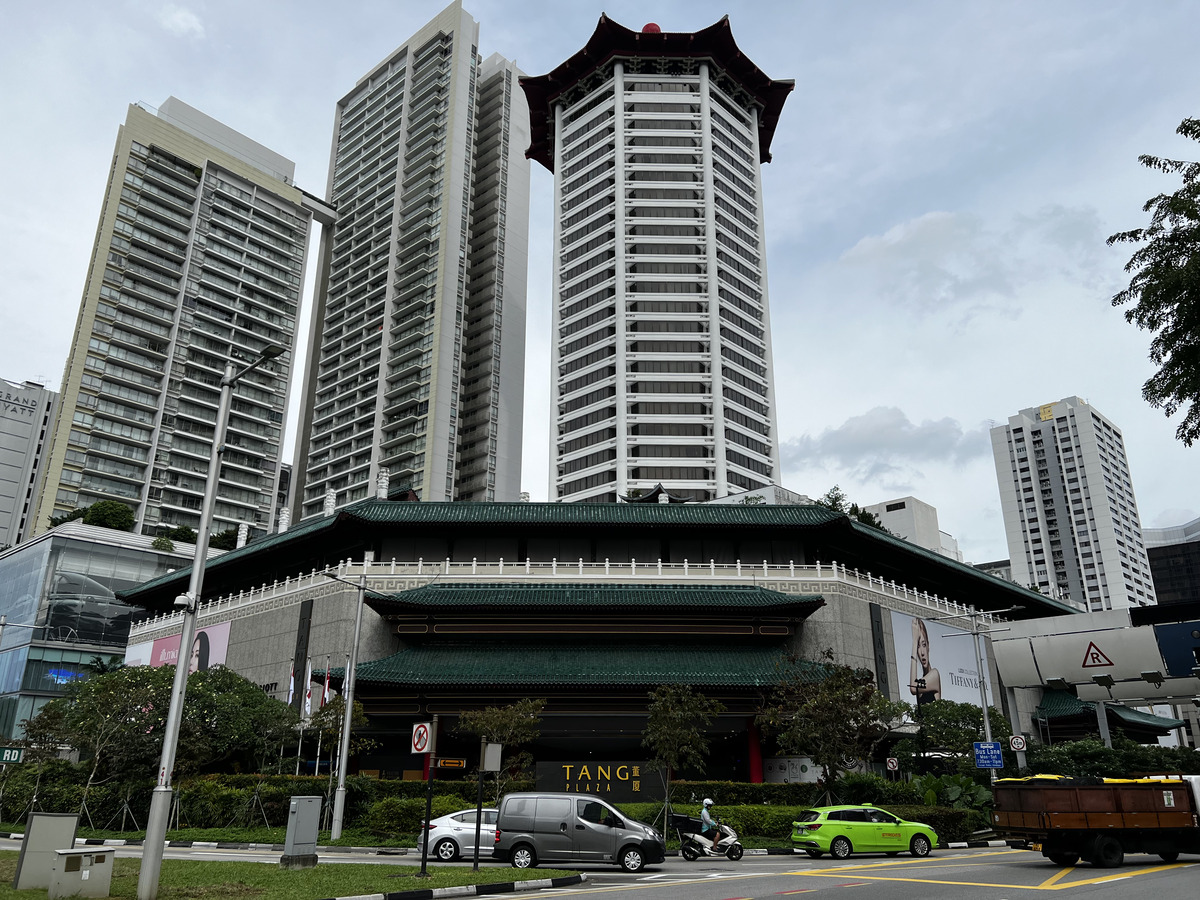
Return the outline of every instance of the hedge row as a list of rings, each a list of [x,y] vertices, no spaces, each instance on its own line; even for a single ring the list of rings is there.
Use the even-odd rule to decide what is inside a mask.
[[[946,840],[961,840],[969,830],[969,815],[965,811],[925,808],[911,784],[851,775],[836,785],[832,794],[813,784],[757,784],[726,782],[673,782],[672,805],[679,812],[697,815],[704,797],[714,798],[720,817],[743,836],[786,838],[798,813],[807,807],[832,803],[877,803],[902,817],[927,822]],[[333,799],[329,777],[278,775],[211,775],[189,779],[179,784],[180,825],[196,828],[286,827],[290,800],[294,796],[321,796]],[[412,836],[425,816],[427,785],[423,782],[351,777],[347,779],[346,825],[366,828],[383,837]],[[20,822],[31,808],[52,812],[75,812],[81,809],[86,778],[82,768],[58,761],[45,766],[39,778],[35,767],[10,767],[0,783],[0,820]],[[88,791],[84,825],[90,821],[97,829],[121,829],[138,830],[145,825],[153,783],[132,785],[96,784]],[[434,780],[433,817],[476,806],[478,783],[465,780]],[[627,816],[662,826],[662,798],[648,796],[644,802],[616,804]],[[511,783],[510,790],[531,790],[532,783]],[[496,799],[485,794],[485,805],[493,805]]]

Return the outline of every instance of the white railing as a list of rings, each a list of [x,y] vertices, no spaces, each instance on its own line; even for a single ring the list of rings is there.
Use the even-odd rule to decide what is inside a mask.
[[[583,560],[517,561],[506,560],[458,562],[447,559],[429,562],[421,558],[414,562],[374,562],[367,565],[368,582],[392,577],[471,582],[504,581],[518,583],[529,581],[593,581],[605,583],[678,583],[757,584],[764,581],[801,581],[851,585],[941,615],[975,616],[984,629],[1002,620],[997,616],[951,600],[832,562],[811,564],[769,564],[766,560],[753,564],[738,560],[733,563],[691,562],[674,563],[657,560],[591,563]],[[319,586],[334,586],[334,581],[318,569],[311,572],[203,602],[199,612],[200,620]],[[143,620],[131,628],[130,643],[142,634],[163,629],[182,622],[182,613],[169,613]],[[346,559],[325,571],[338,578],[353,581],[363,572],[363,563]]]

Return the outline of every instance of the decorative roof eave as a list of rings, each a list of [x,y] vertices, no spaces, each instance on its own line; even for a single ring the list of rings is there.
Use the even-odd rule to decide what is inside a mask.
[[[553,172],[553,107],[560,94],[615,57],[656,56],[711,59],[740,84],[760,106],[759,127],[760,162],[771,161],[770,146],[784,102],[795,86],[794,80],[771,80],[737,47],[727,15],[711,26],[696,32],[639,32],[623,27],[602,13],[594,32],[583,49],[545,75],[520,77],[519,82],[527,97],[531,122],[531,145],[525,155]]]
[[[384,527],[453,527],[468,526],[579,528],[635,526],[672,529],[682,527],[726,529],[782,527],[810,532],[837,525],[846,517],[819,506],[752,506],[701,504],[601,504],[501,502],[496,503],[430,502],[403,502],[367,498],[340,509],[333,515],[305,520],[280,533],[271,534],[207,561],[206,573],[237,572],[257,558],[267,558],[284,545],[301,548],[311,541],[328,557],[329,541],[344,538],[348,548],[355,543],[351,535]],[[173,596],[187,589],[190,565],[117,593],[118,598],[130,604],[160,611],[170,610]],[[253,575],[245,580],[253,585]]]
[[[851,530],[860,535],[885,545],[891,546],[908,553],[914,553],[946,565],[972,577],[984,575],[977,568],[906,540],[880,528],[864,524],[852,519],[847,519]],[[1068,604],[1012,582],[986,575],[1011,592],[1014,605],[1027,608],[1034,599],[1061,614],[1077,614],[1081,611]],[[1039,610],[1039,617],[1052,614]]]
[[[598,583],[451,583],[439,582],[391,594],[369,593],[367,603],[377,612],[384,615],[407,611],[436,609],[443,614],[501,608],[510,611],[517,609],[593,610],[597,608],[639,611],[674,610],[735,610],[740,613],[759,610],[790,614],[806,618],[826,604],[821,595],[793,595],[752,585],[685,585]]]
[[[702,651],[691,645],[576,642],[532,643],[504,641],[425,645],[406,649],[385,658],[357,665],[356,687],[370,686],[431,688],[489,686],[544,688],[563,687],[626,687],[649,688],[668,683],[710,688],[765,689],[779,684],[788,670],[788,657],[782,649],[731,645],[705,646]],[[824,668],[819,663],[800,661],[802,679],[815,681],[823,677]],[[331,682],[337,682],[344,670],[331,669]]]
[[[654,503],[663,502],[660,498],[665,497],[667,503],[689,503],[691,498],[672,494],[660,481],[649,491],[636,495],[618,495],[621,500],[626,503]]]
[[[1059,690],[1046,690],[1035,712],[1035,716],[1048,720],[1054,720],[1080,717],[1095,718],[1096,702],[1081,700],[1070,692]],[[1104,706],[1106,711],[1130,726],[1160,731],[1165,734],[1186,724],[1184,721],[1141,711],[1127,707],[1118,703],[1108,703]]]

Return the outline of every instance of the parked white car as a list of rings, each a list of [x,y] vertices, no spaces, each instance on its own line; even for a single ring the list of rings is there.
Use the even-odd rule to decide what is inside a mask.
[[[442,862],[454,861],[462,856],[470,857],[474,855],[477,810],[469,809],[433,819],[418,837],[417,850],[422,853],[426,837],[429,842],[431,856]],[[493,808],[484,808],[482,812],[482,821],[479,827],[480,835],[480,859],[490,859],[495,840],[495,828],[498,811]]]

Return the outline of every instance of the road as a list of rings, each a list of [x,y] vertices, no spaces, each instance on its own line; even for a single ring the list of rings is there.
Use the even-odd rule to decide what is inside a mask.
[[[1004,848],[936,851],[928,858],[857,856],[845,861],[813,860],[803,856],[747,854],[739,863],[721,859],[703,859],[690,864],[676,856],[636,874],[625,873],[613,866],[586,866],[587,881],[578,886],[521,893],[526,899],[602,895],[605,900],[775,900],[797,897],[841,898],[849,888],[855,900],[1028,900],[1051,891],[1070,897],[1088,895],[1088,900],[1124,900],[1137,895],[1153,896],[1154,900],[1196,900],[1200,856],[1183,856],[1177,863],[1165,864],[1156,856],[1129,854],[1119,869],[1097,869],[1086,863],[1060,870],[1035,852]],[[207,848],[167,848],[164,858],[252,861],[277,864],[279,852]],[[405,865],[419,864],[420,857],[412,852],[403,856],[381,856],[373,854],[321,854],[322,863]],[[140,857],[141,847],[114,847],[118,857]],[[19,849],[20,842],[0,840],[2,849]],[[490,862],[480,862],[483,869],[496,865]]]

